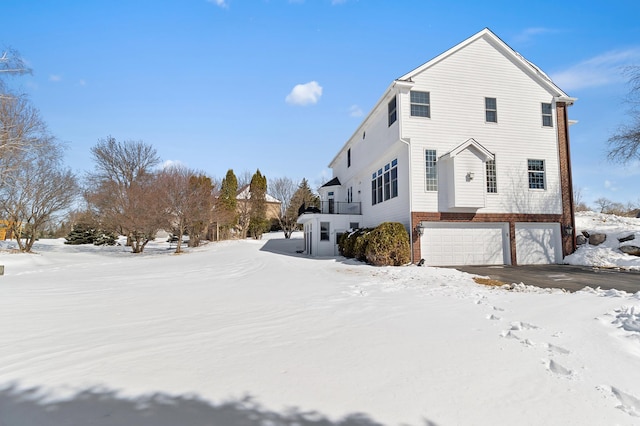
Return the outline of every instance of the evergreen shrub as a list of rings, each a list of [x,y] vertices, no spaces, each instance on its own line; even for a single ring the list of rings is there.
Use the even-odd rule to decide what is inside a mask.
[[[397,266],[404,265],[410,262],[410,247],[409,236],[407,231],[403,224],[396,222],[386,222],[381,224],[367,235],[364,256],[367,262],[373,265],[380,266]]]

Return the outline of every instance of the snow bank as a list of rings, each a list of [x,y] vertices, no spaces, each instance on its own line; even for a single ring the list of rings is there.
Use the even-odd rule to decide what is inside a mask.
[[[607,235],[606,241],[598,246],[592,246],[588,244],[579,246],[575,253],[564,258],[564,262],[568,264],[600,267],[607,268],[619,268],[631,270],[640,270],[640,257],[628,255],[617,249],[622,245],[631,245],[640,246],[640,219],[616,216],[588,211],[588,212],[576,212],[576,233],[586,231],[591,234],[596,233],[603,233]],[[635,239],[621,244],[618,239],[630,236],[634,235]]]
[[[508,425],[523,424],[638,425],[640,385],[636,375],[640,356],[639,324],[640,294],[595,290],[567,293],[514,286],[513,291],[476,285],[470,276],[455,270],[426,267],[375,267],[347,259],[309,259],[297,253],[302,239],[285,240],[269,234],[263,239],[212,243],[176,256],[165,242],[151,242],[144,255],[133,255],[124,247],[65,246],[60,240],[37,242],[35,255],[0,252],[0,263],[7,265],[5,276],[0,277],[0,422],[4,426],[89,424],[101,426],[240,425],[297,424],[304,425]]]

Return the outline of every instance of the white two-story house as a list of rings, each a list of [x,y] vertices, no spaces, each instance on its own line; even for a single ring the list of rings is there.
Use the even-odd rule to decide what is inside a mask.
[[[413,263],[423,259],[429,265],[561,263],[564,256],[575,251],[574,222],[567,109],[575,100],[564,92],[541,70],[512,49],[487,28],[392,82],[372,110],[329,164],[334,178],[320,189],[322,209],[301,214],[298,222],[304,224],[306,253],[315,256],[335,255],[339,235],[354,227],[373,227],[386,220],[405,224],[411,238]]]

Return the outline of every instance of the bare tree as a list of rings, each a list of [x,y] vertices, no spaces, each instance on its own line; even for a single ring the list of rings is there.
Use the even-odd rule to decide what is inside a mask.
[[[152,146],[140,141],[117,142],[112,136],[99,141],[91,150],[96,170],[87,177],[91,188],[86,195],[87,200],[104,223],[111,229],[126,235],[134,253],[141,253],[148,242],[155,238],[155,233],[163,226],[166,215],[163,208],[156,176],[153,169],[160,161],[156,151]]]
[[[624,163],[640,159],[640,66],[632,66],[626,68],[625,72],[629,77],[630,90],[628,95],[627,100],[631,107],[629,113],[631,116],[631,124],[621,125],[617,132],[609,138],[608,143],[609,149],[608,158],[613,161]]]
[[[189,233],[189,244],[196,247],[209,221],[213,199],[213,187],[210,179],[203,174],[180,166],[172,166],[161,171],[158,178],[161,191],[161,198],[165,205],[165,210],[168,214],[166,218],[168,227],[173,230],[177,238],[176,254],[182,252],[183,234]]]
[[[599,209],[600,213],[604,213],[609,209],[613,202],[605,197],[601,197],[594,201],[594,202]]]
[[[41,118],[38,110],[31,104],[26,96],[9,96],[0,98],[0,186],[7,175],[18,168],[26,151],[48,145],[52,138],[49,134],[45,123]]]
[[[0,98],[9,97],[13,97],[9,93],[8,95],[5,81],[5,77],[10,76],[14,76],[26,74],[30,74],[31,70],[25,63],[18,51],[8,48],[1,51],[0,56]]]
[[[278,217],[278,221],[284,233],[286,239],[289,239],[296,227],[298,214],[296,209],[291,209],[291,201],[298,188],[298,184],[288,177],[274,178],[269,184],[271,194],[281,202],[280,209]]]
[[[21,251],[30,252],[39,232],[54,219],[56,214],[68,208],[78,193],[78,184],[75,175],[69,170],[62,167],[61,159],[62,149],[54,140],[47,140],[40,144],[38,149],[23,151],[20,157],[20,167],[6,176],[4,184],[0,188],[0,205],[4,215],[9,224],[9,229],[15,237]]]
[[[574,201],[575,211],[587,211],[590,209],[589,208],[583,200],[583,189],[579,187],[574,186],[573,189]]]

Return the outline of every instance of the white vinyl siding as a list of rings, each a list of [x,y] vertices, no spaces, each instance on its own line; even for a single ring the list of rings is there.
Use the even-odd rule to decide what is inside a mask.
[[[562,211],[559,176],[557,133],[541,126],[541,104],[549,99],[549,93],[484,39],[480,39],[413,77],[414,84],[411,90],[429,91],[431,103],[437,106],[437,112],[428,120],[411,119],[409,93],[405,95],[400,109],[403,139],[410,141],[412,182],[412,211],[439,212],[458,211],[449,207],[443,177],[439,170],[439,191],[425,191],[425,149],[435,149],[440,157],[472,137],[492,153],[499,153],[496,171],[497,193],[487,193],[483,183],[483,192],[487,195],[485,207],[473,211],[480,213],[558,214]],[[528,191],[527,159],[545,159],[545,177],[546,191]],[[483,100],[487,95],[498,100],[500,126],[484,124],[485,105]],[[459,76],[462,69],[474,71],[464,73],[464,78]],[[484,170],[479,178],[486,179]]]

